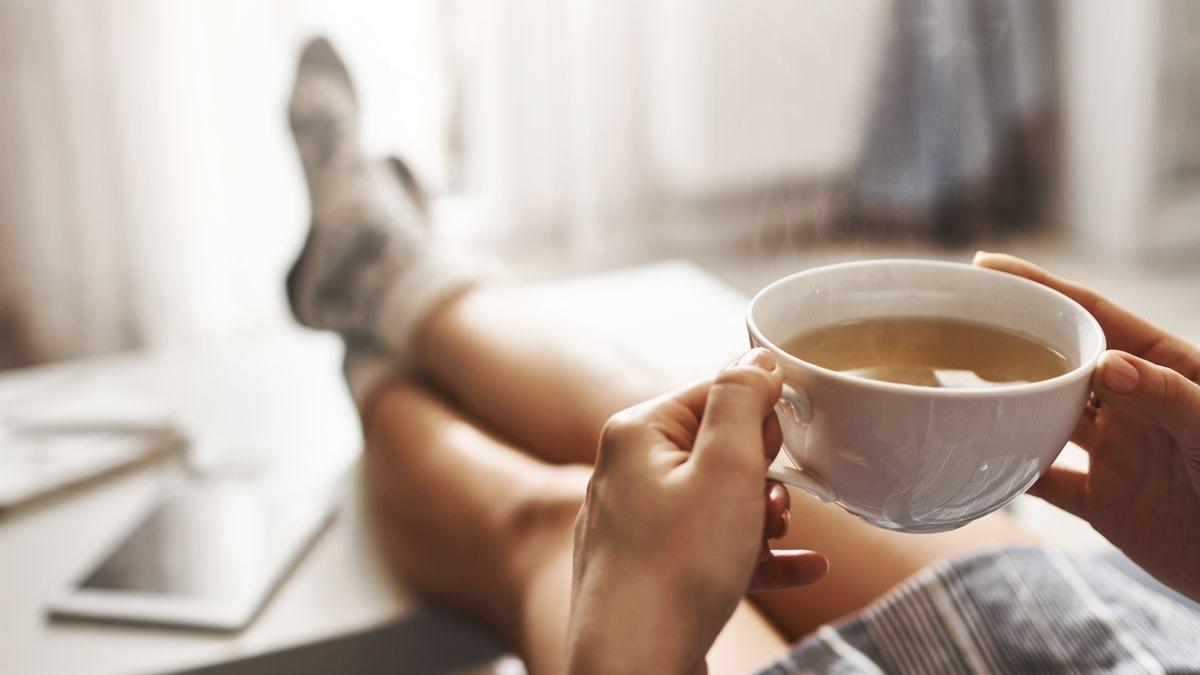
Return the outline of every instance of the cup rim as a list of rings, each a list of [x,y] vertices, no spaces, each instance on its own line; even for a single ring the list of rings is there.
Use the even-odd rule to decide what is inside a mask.
[[[985,397],[1003,394],[1030,394],[1046,391],[1091,375],[1100,357],[1108,348],[1102,327],[1093,315],[1077,302],[1059,291],[1019,276],[970,264],[948,261],[902,258],[885,258],[829,264],[802,270],[780,278],[758,291],[749,302],[746,313],[747,328],[757,343],[770,348],[775,357],[798,367],[812,369],[825,376],[846,384],[899,393],[914,393],[941,398]],[[1094,354],[1080,360],[1080,364],[1072,370],[1055,377],[1035,382],[1009,383],[987,387],[943,388],[881,381],[858,377],[823,367],[795,356],[765,337],[758,327],[754,315],[758,303],[768,291],[801,278],[837,269],[857,267],[886,266],[952,268],[985,274],[1000,275],[1024,285],[1036,292],[1051,295],[1080,314],[1099,338],[1098,346]]]

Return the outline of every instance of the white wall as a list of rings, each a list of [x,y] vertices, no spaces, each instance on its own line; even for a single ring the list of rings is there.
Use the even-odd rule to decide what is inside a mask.
[[[1200,244],[1200,185],[1166,186],[1172,177],[1164,174],[1164,144],[1187,133],[1185,128],[1168,128],[1171,124],[1196,126],[1198,120],[1181,118],[1178,110],[1164,110],[1164,106],[1178,103],[1175,92],[1159,88],[1176,84],[1164,76],[1164,59],[1181,47],[1164,43],[1169,39],[1195,40],[1195,35],[1172,33],[1163,22],[1171,19],[1163,2],[1095,4],[1086,0],[1068,0],[1063,4],[1062,29],[1064,128],[1065,133],[1063,217],[1078,243],[1096,253],[1131,260],[1167,253],[1194,252]]]
[[[1064,152],[1064,221],[1083,245],[1105,252],[1130,252],[1144,245],[1152,214],[1155,171],[1153,134],[1157,108],[1157,2],[1109,3],[1098,5],[1088,0],[1064,0],[1061,19]]]
[[[653,176],[672,192],[697,197],[749,189],[788,180],[822,177],[847,169],[860,148],[891,7],[885,0],[855,0],[807,2],[776,0],[742,3],[715,0],[661,0],[645,4],[649,13],[645,91]]]

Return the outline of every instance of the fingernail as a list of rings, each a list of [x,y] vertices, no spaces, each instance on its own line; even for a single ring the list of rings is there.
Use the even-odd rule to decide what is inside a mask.
[[[1113,352],[1108,352],[1103,356],[1104,382],[1105,386],[1115,393],[1126,394],[1133,392],[1138,383],[1140,375],[1136,367],[1123,355]]]
[[[771,485],[769,493],[769,498],[773,501],[777,501],[783,504],[783,501],[786,497],[786,492],[784,487],[777,483]]]
[[[978,250],[973,257],[972,264],[979,264],[983,258],[984,258],[992,254],[991,253],[983,250]]]
[[[774,357],[770,352],[762,348],[754,348],[743,355],[738,361],[738,365],[753,365],[767,371],[774,370],[776,363]]]

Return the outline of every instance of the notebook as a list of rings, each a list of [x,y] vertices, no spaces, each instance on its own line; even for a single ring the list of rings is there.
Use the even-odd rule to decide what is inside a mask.
[[[90,389],[55,396],[50,403],[44,395],[27,404],[7,405],[0,412],[0,512],[8,511],[42,497],[95,480],[126,467],[180,451],[186,447],[186,439],[167,411],[161,407],[116,390]]]

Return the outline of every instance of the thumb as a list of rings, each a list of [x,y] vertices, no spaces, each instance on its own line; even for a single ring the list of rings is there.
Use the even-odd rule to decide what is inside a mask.
[[[780,396],[782,373],[769,351],[755,347],[734,364],[725,368],[716,376],[709,391],[693,450],[697,462],[717,467],[747,469],[761,480],[765,462],[763,425]]]
[[[1195,458],[1191,461],[1200,461],[1200,386],[1172,369],[1163,367],[1121,351],[1111,350],[1103,355],[1093,376],[1093,389],[1103,403],[1161,428],[1169,434]]]

